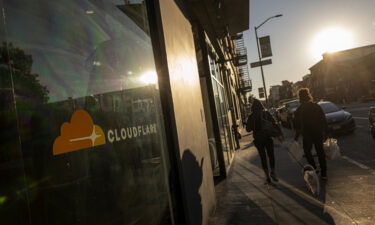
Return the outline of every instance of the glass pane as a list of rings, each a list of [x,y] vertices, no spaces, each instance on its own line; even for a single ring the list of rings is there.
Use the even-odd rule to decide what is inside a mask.
[[[1,162],[0,173],[13,172],[8,180],[21,180],[17,168],[23,168],[26,188],[11,181],[4,186],[8,196],[27,196],[29,212],[17,219],[10,216],[6,224],[28,224],[18,221],[27,218],[33,224],[49,225],[60,224],[144,224],[148,225],[171,224],[170,205],[167,183],[169,167],[164,153],[165,149],[157,79],[147,21],[146,5],[143,1],[127,4],[119,0],[69,0],[65,1],[33,0],[3,0],[7,35],[1,49],[2,54],[9,53],[8,66],[1,67],[2,73],[13,75],[14,86],[7,80],[1,82],[2,87],[11,87],[16,96],[17,119],[22,155],[21,160],[15,161],[6,160]],[[0,203],[16,212],[23,210],[15,197]],[[17,152],[17,146],[13,145],[4,151],[9,155],[13,152]],[[6,139],[5,134],[1,132],[1,138]],[[14,120],[10,114],[6,118]],[[11,138],[18,136],[12,133]]]
[[[212,60],[210,56],[208,56],[210,64],[210,69],[213,74],[212,73],[211,79],[213,87],[214,96],[218,122],[219,129],[221,140],[223,150],[224,160],[226,165],[229,165],[231,157],[230,156],[230,149],[228,131],[229,126],[226,107],[226,103],[224,100],[224,90],[222,86],[218,81],[218,80],[214,78],[220,78],[219,74],[218,73],[218,68],[214,60]]]
[[[218,64],[209,56],[208,55],[208,60],[209,62],[211,75],[215,77],[219,82],[223,82],[221,81],[220,70]]]
[[[218,86],[219,90],[219,95],[221,114],[222,112],[223,124],[225,137],[228,145],[228,151],[229,157],[231,156],[231,152],[232,146],[230,134],[230,129],[228,117],[228,109],[227,104],[225,100],[224,88],[222,86]]]
[[[4,15],[2,10],[0,16],[0,44],[0,128],[0,178],[1,182],[0,189],[0,218],[1,224],[28,224],[27,194],[23,191],[26,187],[24,172],[23,167],[22,154],[19,142],[19,135],[17,127],[17,118],[15,109],[12,85],[12,75],[8,68],[10,61],[5,42]],[[2,3],[0,0],[0,8],[2,8]]]
[[[215,79],[212,79],[213,88],[214,92],[215,103],[218,121],[219,130],[220,134],[221,142],[223,150],[223,154],[225,163],[227,165],[229,165],[229,160],[227,152],[228,150],[227,142],[226,138],[224,125],[222,113],[220,105],[220,98],[218,85]]]

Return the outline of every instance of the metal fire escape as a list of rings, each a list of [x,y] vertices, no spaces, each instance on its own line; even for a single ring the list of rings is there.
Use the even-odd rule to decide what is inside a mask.
[[[239,33],[234,36],[232,36],[232,39],[235,40],[236,47],[236,51],[235,64],[239,69],[239,91],[240,93],[245,95],[247,92],[251,92],[252,90],[252,84],[249,73],[247,57],[247,48],[246,48],[244,43],[243,34]]]
[[[243,33],[239,33],[231,37],[235,42],[236,54],[235,61],[235,65],[238,67],[239,71],[239,81],[238,94],[242,96],[241,99],[243,99],[243,103],[241,109],[241,113],[244,120],[246,117],[250,112],[250,105],[247,98],[247,93],[252,91],[252,84],[249,73],[247,57],[247,49],[245,46],[243,37]]]

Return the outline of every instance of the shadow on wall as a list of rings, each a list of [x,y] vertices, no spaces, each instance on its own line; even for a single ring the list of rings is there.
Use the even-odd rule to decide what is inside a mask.
[[[193,153],[188,149],[186,149],[183,154],[182,159],[182,164],[184,172],[186,188],[187,205],[189,214],[188,218],[189,222],[188,224],[195,225],[202,225],[202,206],[201,197],[199,191],[202,184],[203,174],[203,169],[204,158],[202,158],[200,164],[197,160]]]

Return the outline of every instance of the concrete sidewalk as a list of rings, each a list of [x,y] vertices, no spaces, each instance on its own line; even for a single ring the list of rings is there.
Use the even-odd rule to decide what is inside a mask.
[[[256,148],[252,143],[252,136],[247,134],[241,140],[241,148],[236,152],[235,159],[230,172],[228,178],[216,185],[217,207],[215,215],[211,219],[211,225],[246,225],[257,224],[261,225],[274,224],[283,224],[287,225],[302,224],[320,225],[327,224],[359,224],[341,206],[326,193],[326,183],[322,184],[321,194],[314,198],[307,190],[301,172],[301,168],[283,145],[275,141],[276,172],[280,180],[275,186],[266,185],[264,175]],[[291,134],[286,131],[286,135],[291,141]]]

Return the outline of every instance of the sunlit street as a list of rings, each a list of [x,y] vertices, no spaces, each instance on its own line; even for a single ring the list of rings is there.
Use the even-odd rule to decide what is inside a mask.
[[[348,108],[346,110],[351,113],[356,122],[357,127],[354,133],[340,136],[337,138],[339,142],[341,148],[342,154],[346,156],[345,159],[349,159],[348,161],[353,163],[358,162],[357,166],[362,164],[370,169],[375,171],[375,140],[372,139],[370,131],[369,117],[369,107],[375,105],[370,103],[364,104],[354,104],[344,105]]]
[[[224,184],[219,184],[217,188],[219,194],[226,193],[220,199],[221,205],[212,221],[214,225],[235,224],[243,225],[248,224],[306,224],[310,225],[353,224],[373,224],[375,218],[373,212],[375,208],[375,143],[370,134],[368,116],[368,106],[374,104],[367,103],[363,104],[351,104],[345,105],[346,109],[353,114],[357,125],[355,132],[337,136],[341,150],[342,157],[327,162],[328,166],[328,181],[322,184],[321,194],[317,197],[311,195],[307,189],[306,185],[301,177],[301,168],[283,143],[276,143],[275,150],[275,158],[277,159],[280,182],[265,189],[259,159],[255,147],[252,143],[252,138],[249,134],[243,138],[241,148],[237,153],[231,178]],[[293,139],[293,132],[284,128],[287,143]],[[305,163],[305,158],[300,161]]]

